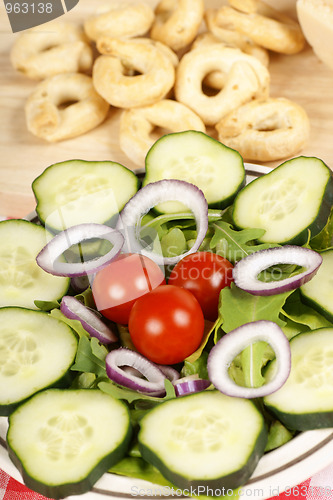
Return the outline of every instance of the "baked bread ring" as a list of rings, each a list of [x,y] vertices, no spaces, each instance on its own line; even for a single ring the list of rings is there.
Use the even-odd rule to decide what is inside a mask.
[[[161,0],[158,4],[155,10],[155,18],[150,33],[151,38],[159,41],[167,45],[177,51],[187,46],[193,41],[197,34],[201,23],[203,19],[204,9],[204,0]]]
[[[217,9],[207,9],[204,16],[205,22],[210,33],[222,42],[240,48],[242,51],[259,59],[261,63],[267,67],[269,64],[269,55],[267,49],[264,48],[255,43],[247,36],[233,29],[222,27],[219,25],[217,15]]]
[[[92,49],[89,42],[82,29],[78,26],[74,24],[66,22],[56,22],[39,26],[19,35],[15,41],[10,54],[11,62],[14,68],[32,79],[43,79],[60,73],[71,72],[85,72],[91,69],[93,61],[93,56]]]
[[[269,90],[270,75],[266,67],[256,58],[243,53],[240,49],[221,46],[217,44],[200,47],[183,55],[177,68],[175,87],[175,93],[176,99],[189,107],[200,116],[206,125],[215,125],[224,116],[242,104],[256,97],[267,97]],[[202,89],[202,82],[209,73],[216,70],[224,72],[226,76],[225,85],[215,96],[206,95]]]
[[[217,44],[221,46],[228,47],[236,47],[235,45],[227,42],[222,41],[210,32],[206,32],[199,35],[198,36],[191,46],[191,50],[198,48],[201,46],[208,45]],[[226,80],[226,73],[219,71],[213,71],[204,78],[203,83],[208,87],[215,89],[222,89],[225,84]],[[244,50],[241,49],[244,53],[248,53],[250,55],[257,56],[255,48],[253,51],[252,46],[248,45]],[[258,51],[258,59],[267,67],[269,62],[268,55],[267,51],[263,51],[267,54],[267,58],[261,57],[261,53]],[[249,51],[247,49],[251,47]]]
[[[50,142],[55,142],[75,137],[85,133],[99,125],[106,117],[109,109],[109,105],[95,90],[92,83],[92,78],[86,75],[75,73],[65,73],[48,78],[39,83],[27,100],[25,107],[26,119],[28,130],[36,136]]]
[[[93,67],[93,82],[98,93],[108,102],[114,106],[122,108],[129,108],[150,105],[165,97],[175,83],[175,67],[169,53],[153,41],[148,39],[135,39],[123,40],[104,37],[97,41],[97,49],[104,54],[109,54],[99,56],[96,60]],[[132,72],[140,72],[136,74]]]
[[[108,36],[113,38],[130,37],[137,37],[143,35],[148,32],[154,20],[154,13],[152,8],[145,3],[140,3],[124,6],[122,2],[110,2],[106,9],[87,19],[84,24],[84,29],[88,37],[96,42],[99,37]]]
[[[151,136],[155,127],[159,127],[170,132],[180,132],[186,130],[196,130],[205,132],[206,128],[199,116],[186,106],[174,100],[165,99],[145,107],[123,110],[120,121],[120,148],[135,164],[143,166],[145,162],[145,157],[148,151],[157,138]]]
[[[264,3],[259,0],[257,0],[257,7],[256,12],[250,13],[246,13],[229,6],[222,6],[217,10],[216,19],[217,24],[222,28],[232,29],[250,38],[257,44],[268,49],[279,53],[288,54],[294,54],[300,52],[304,47],[305,43],[305,39],[301,29],[298,23],[288,16]]]
[[[309,119],[304,109],[296,103],[284,98],[269,98],[265,100],[255,100],[244,105],[235,110],[221,120],[216,126],[219,140],[224,144],[239,151],[244,159],[258,161],[272,161],[292,156],[303,148],[309,136],[310,126]]]

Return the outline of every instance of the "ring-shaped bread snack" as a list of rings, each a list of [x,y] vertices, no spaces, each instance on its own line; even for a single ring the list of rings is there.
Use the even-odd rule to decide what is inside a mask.
[[[180,132],[186,130],[195,130],[205,132],[206,128],[201,118],[185,105],[177,101],[165,99],[145,107],[123,110],[120,121],[120,149],[137,165],[144,166],[146,154],[156,139],[151,135],[156,127],[172,132]]]
[[[300,52],[304,47],[305,43],[305,39],[299,24],[293,19],[263,2],[258,0],[256,12],[250,13],[246,13],[229,6],[223,6],[218,9],[216,15],[216,23],[222,28],[232,29],[250,38],[257,44],[268,49],[279,53],[288,54],[294,54]]]
[[[150,33],[151,38],[159,41],[167,45],[176,51],[180,50],[187,46],[193,41],[197,34],[204,15],[204,0],[161,0],[155,9],[155,18]]]
[[[130,37],[137,37],[146,34],[149,30],[154,20],[154,11],[150,6],[142,2],[131,5],[124,5],[124,1],[116,2],[113,1],[106,7],[99,11],[93,16],[87,19],[84,24],[84,29],[88,37],[96,42],[99,37],[108,36],[113,38]]]
[[[150,105],[165,97],[172,88],[175,81],[175,71],[174,62],[167,51],[163,49],[153,41],[148,39],[131,39],[125,40],[103,37],[97,41],[97,49],[104,54],[96,59],[93,68],[93,82],[98,93],[108,102],[115,107],[128,108]]]
[[[77,73],[64,73],[46,79],[39,83],[27,100],[25,107],[26,119],[28,130],[36,136],[50,142],[55,142],[75,137],[85,133],[98,126],[106,117],[110,106],[95,90],[90,76]]]
[[[89,41],[81,28],[74,24],[66,22],[54,22],[39,26],[25,32],[17,37],[12,47],[10,56],[13,67],[30,78],[39,80],[58,74],[68,72],[86,72],[91,69],[93,62],[93,55],[91,46]]]
[[[310,127],[309,119],[304,109],[297,104],[285,98],[269,98],[265,100],[254,100],[238,108],[222,119],[216,126],[218,133],[219,140],[226,145],[237,150],[246,160],[261,161],[272,161],[292,156],[302,149],[309,137]]]
[[[191,47],[191,50],[193,50],[200,47],[200,46],[217,44],[221,46],[228,47],[236,47],[236,45],[226,42],[222,41],[210,32],[206,32],[201,34],[196,38]],[[215,89],[222,89],[225,84],[227,75],[223,72],[219,71],[213,71],[204,78],[203,82],[205,86]],[[258,57],[259,61],[261,61],[267,68],[269,60],[267,51],[266,50],[267,58],[262,57]],[[248,52],[246,48],[244,50],[240,49],[245,53],[256,56],[256,51],[251,48]]]
[[[207,9],[204,15],[204,19],[209,32],[219,40],[224,43],[237,47],[247,54],[252,55],[260,60],[261,63],[268,67],[269,63],[269,54],[267,50],[255,43],[247,36],[229,27],[222,27],[218,22],[217,14],[218,10],[216,9]]]
[[[240,49],[221,46],[217,44],[209,46],[203,46],[186,53],[181,60],[177,68],[175,87],[175,93],[176,99],[189,107],[200,116],[206,125],[214,125],[235,108],[256,97],[267,97],[269,90],[270,75],[266,67],[256,58],[243,53]],[[211,96],[204,93],[202,87],[202,82],[207,75],[216,70],[224,72],[226,76],[225,86],[215,95]]]

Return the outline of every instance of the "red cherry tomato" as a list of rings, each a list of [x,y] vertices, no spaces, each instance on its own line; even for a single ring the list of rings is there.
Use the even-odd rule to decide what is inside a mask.
[[[159,364],[174,364],[182,361],[199,347],[204,331],[204,318],[199,303],[191,293],[185,289],[171,285],[163,285],[138,299],[135,303],[131,312],[128,326],[132,342],[138,351],[152,361]]]
[[[168,283],[174,285],[183,287],[192,292],[197,299],[203,311],[205,318],[211,321],[215,321],[218,316],[218,306],[220,290],[229,285],[233,281],[232,274],[233,265],[229,261],[222,257],[211,252],[196,252],[185,257],[179,261],[172,271],[169,278]]]
[[[165,283],[164,275],[160,268],[150,259],[144,256],[137,254],[122,254],[97,273],[94,279],[92,287],[92,291],[96,306],[103,316],[115,322],[122,324],[128,324],[129,316],[133,305],[138,298],[154,289],[158,286]]]

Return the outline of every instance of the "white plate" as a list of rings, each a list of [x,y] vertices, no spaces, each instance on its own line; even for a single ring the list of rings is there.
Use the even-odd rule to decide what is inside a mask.
[[[333,462],[333,428],[300,433],[288,443],[277,449],[268,453],[263,456],[249,481],[243,487],[241,492],[243,497],[258,500],[263,500],[280,494],[284,491],[297,485],[309,478]],[[165,498],[181,497],[179,490],[172,491],[168,488],[141,480],[123,477],[105,473],[89,493],[68,497],[68,500],[102,500],[111,499],[132,500],[136,497],[141,498],[150,498],[154,496],[161,496]],[[8,457],[6,446],[7,418],[0,416],[0,468],[19,482],[23,482],[21,475]],[[247,173],[247,183],[263,174],[268,173],[271,169],[267,167],[251,164],[245,164]],[[26,219],[31,219],[36,214],[30,214]],[[201,495],[212,493],[201,490]]]

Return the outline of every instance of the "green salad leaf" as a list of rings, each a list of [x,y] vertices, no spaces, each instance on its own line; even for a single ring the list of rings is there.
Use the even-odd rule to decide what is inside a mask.
[[[265,230],[257,228],[246,229],[242,230],[235,230],[230,223],[220,220],[211,225],[215,231],[210,243],[210,248],[220,255],[221,255],[231,262],[234,263],[254,252],[265,249],[278,246],[280,245],[267,243],[257,245],[256,240],[263,236]]]

